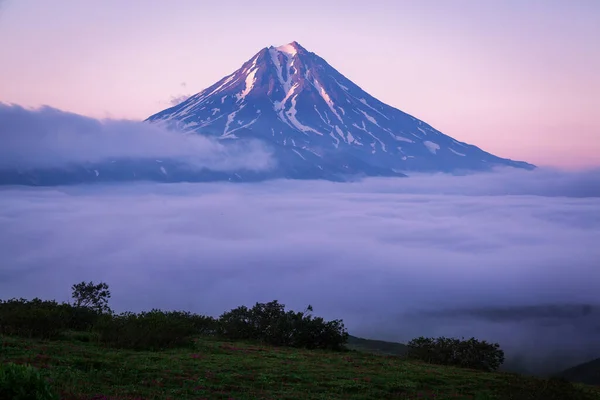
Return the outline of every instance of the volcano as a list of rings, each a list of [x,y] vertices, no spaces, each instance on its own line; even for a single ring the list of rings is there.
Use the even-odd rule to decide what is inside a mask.
[[[163,124],[169,128],[212,136],[224,141],[234,140],[259,139],[271,149],[277,162],[273,176],[300,179],[327,179],[342,180],[351,176],[403,176],[411,171],[426,172],[452,172],[489,170],[501,166],[532,169],[533,165],[524,162],[501,158],[484,151],[477,147],[454,139],[442,133],[426,123],[373,97],[343,75],[316,54],[308,51],[296,41],[282,46],[263,48],[236,71],[179,104],[149,117],[147,122]]]

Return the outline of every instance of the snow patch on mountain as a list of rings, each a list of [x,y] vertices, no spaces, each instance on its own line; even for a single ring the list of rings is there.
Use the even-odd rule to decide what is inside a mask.
[[[318,91],[321,97],[325,102],[334,115],[338,118],[339,121],[343,123],[342,119],[335,109],[335,107],[334,102],[333,102],[328,94],[321,84],[315,79],[313,82],[313,84]]]
[[[440,146],[436,143],[429,141],[424,141],[423,143],[432,154],[437,154],[437,151],[440,150]]]
[[[458,152],[455,150],[451,148],[448,148],[450,151],[457,155],[464,157],[466,156],[466,154]]]
[[[297,50],[293,42],[288,44],[279,46],[275,48],[276,51],[284,53],[290,56],[295,56],[293,55],[297,54]]]
[[[379,125],[375,119],[376,118],[374,118],[364,111],[363,110],[359,110],[365,117],[367,120],[375,125],[379,126]]]

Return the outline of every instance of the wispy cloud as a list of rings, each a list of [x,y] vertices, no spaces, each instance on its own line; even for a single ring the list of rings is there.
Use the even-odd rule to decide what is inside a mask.
[[[191,95],[189,94],[177,94],[179,95],[171,96],[169,103],[171,106],[175,106],[183,102],[188,99]],[[187,90],[187,83],[185,82],[181,82],[180,85],[183,90]]]
[[[183,95],[171,96],[169,103],[173,106],[180,104],[186,100],[192,95],[188,94],[181,94]]]
[[[599,304],[600,198],[597,191],[584,189],[598,184],[599,173],[571,174],[541,170],[530,172],[505,172],[459,177],[431,176],[403,179],[374,179],[352,183],[272,181],[259,184],[198,184],[102,186],[43,189],[0,188],[0,292],[2,296],[68,298],[70,283],[81,280],[104,280],[111,284],[115,309],[180,308],[214,315],[238,305],[278,299],[293,308],[303,309],[310,302],[318,313],[328,318],[343,318],[353,334],[404,342],[418,335],[472,336],[500,342],[511,357],[524,353],[529,368],[557,368],[600,355],[596,311],[574,319],[558,315],[541,319],[521,310],[555,304]],[[489,318],[501,308],[528,318]],[[558,356],[558,362],[549,366],[548,355]],[[551,354],[557,348],[569,354]]]
[[[0,168],[27,168],[63,166],[72,163],[99,162],[116,158],[175,158],[193,167],[217,170],[235,170],[239,169],[264,170],[272,167],[274,162],[270,152],[262,143],[256,141],[225,144],[204,136],[171,131],[155,125],[135,121],[119,120],[99,120],[46,107],[35,109],[27,109],[19,106],[0,104]]]

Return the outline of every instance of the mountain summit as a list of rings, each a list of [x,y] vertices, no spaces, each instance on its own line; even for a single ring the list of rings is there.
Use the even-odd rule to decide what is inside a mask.
[[[203,91],[192,96],[183,102],[149,117],[147,121],[216,137],[222,140],[259,139],[271,146],[278,164],[276,176],[291,178],[314,178],[337,179],[350,175],[391,176],[411,171],[453,171],[488,170],[496,166],[508,166],[531,169],[535,167],[527,163],[500,158],[471,145],[456,140],[440,132],[424,122],[374,98],[331,66],[325,60],[294,41],[283,46],[263,48],[237,70]]]

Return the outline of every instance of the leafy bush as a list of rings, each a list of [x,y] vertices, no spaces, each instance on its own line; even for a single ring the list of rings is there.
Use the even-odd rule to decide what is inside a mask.
[[[30,366],[9,363],[0,366],[0,399],[21,400],[59,400],[58,395],[52,391],[48,383],[42,376],[38,370]]]
[[[64,328],[73,331],[90,331],[102,314],[98,311],[91,308],[81,307],[74,306],[66,303],[60,305],[63,311],[64,321]]]
[[[84,331],[90,329],[100,315],[92,309],[77,307],[64,303],[60,304],[55,301],[47,301],[35,298],[29,301],[25,299],[12,299],[5,301],[0,300],[0,334],[46,339],[56,338],[63,330],[71,330]]]
[[[57,338],[64,330],[83,331],[89,331],[103,313],[111,313],[108,303],[110,295],[107,284],[103,283],[98,284],[82,282],[72,286],[74,305],[66,303],[59,304],[55,301],[47,301],[36,298],[29,301],[25,299],[12,299],[5,301],[0,300],[0,334],[47,339]]]
[[[192,337],[199,331],[193,319],[185,317],[186,313],[171,312],[171,313],[154,309],[149,312],[136,313],[124,313],[117,315],[103,315],[95,325],[94,330],[98,335],[99,341],[113,347],[140,350],[158,350],[168,348],[187,346],[192,344]]]
[[[164,313],[165,317],[174,322],[184,322],[190,324],[194,329],[194,335],[214,335],[216,332],[216,321],[213,317],[196,314],[188,312],[180,311],[169,311]]]
[[[474,338],[467,340],[462,340],[442,337],[435,339],[431,338],[419,337],[408,342],[408,350],[407,357],[435,364],[449,365],[488,371],[492,371],[497,370],[504,361],[504,352],[499,347],[497,343],[492,344],[485,341],[479,341]]]
[[[30,301],[23,299],[13,299],[6,301],[0,301],[0,334],[49,339],[57,337],[63,329],[65,324],[66,318],[58,303],[51,301],[43,301],[37,298]]]
[[[257,340],[268,344],[280,346],[301,347],[312,349],[316,348],[338,350],[342,350],[347,340],[348,335],[341,320],[327,321],[319,317],[315,318],[308,313],[313,310],[310,306],[303,312],[285,311],[285,306],[275,301],[267,303],[256,303],[254,307],[250,309],[245,306],[239,307],[223,314],[219,318],[217,326],[217,335],[231,340]]]
[[[72,286],[74,305],[52,301],[16,299],[0,302],[0,334],[50,339],[61,337],[73,337],[74,332],[92,332],[80,338],[87,340],[95,340],[116,347],[145,350],[152,350],[190,345],[194,335],[217,335],[227,339],[249,339],[280,346],[342,350],[349,337],[341,320],[327,321],[320,317],[312,317],[310,305],[304,312],[285,311],[285,306],[275,301],[267,303],[256,303],[253,308],[239,307],[223,314],[219,319],[180,311],[164,312],[156,309],[138,314],[128,313],[114,315],[108,306],[109,291],[106,283],[82,282]]]

